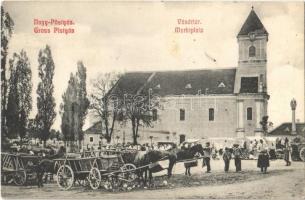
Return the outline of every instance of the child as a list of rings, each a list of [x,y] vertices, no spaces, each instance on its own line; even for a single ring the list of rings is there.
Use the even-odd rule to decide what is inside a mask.
[[[229,151],[229,147],[228,149],[226,146],[225,151],[223,154],[223,159],[225,164],[224,171],[227,172],[228,172],[231,158],[231,152]]]

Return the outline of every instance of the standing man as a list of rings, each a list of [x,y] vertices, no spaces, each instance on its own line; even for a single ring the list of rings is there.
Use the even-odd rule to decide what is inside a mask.
[[[233,154],[235,163],[236,171],[237,172],[241,171],[241,152],[242,154],[240,147],[239,149],[239,144],[234,144],[233,147]]]
[[[225,150],[224,154],[223,152],[223,156],[224,164],[225,164],[224,171],[227,172],[229,171],[229,167],[231,158],[231,153],[229,149],[229,148],[226,147]]]
[[[286,163],[286,166],[290,166],[291,165],[290,158],[290,147],[288,143],[287,143],[283,151],[284,151],[284,159]]]
[[[210,142],[206,142],[206,147],[204,149],[204,153],[203,157],[204,156],[203,161],[203,165],[204,167],[204,163],[207,167],[207,173],[210,173],[211,169],[210,164],[210,160],[212,148],[211,150],[210,146]]]

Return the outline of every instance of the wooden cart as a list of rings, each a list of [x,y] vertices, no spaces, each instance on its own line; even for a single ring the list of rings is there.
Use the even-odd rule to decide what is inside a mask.
[[[75,158],[55,159],[58,168],[57,175],[57,183],[59,187],[65,190],[69,189],[73,186],[75,182],[84,182],[88,181],[92,189],[98,189],[102,185],[105,187],[115,187],[120,185],[124,182],[130,182],[134,181],[136,177],[134,173],[135,173],[136,167],[132,164],[125,164],[119,154],[112,155],[103,155],[92,157],[79,158]]]
[[[24,154],[23,154],[1,153],[1,172],[2,180],[5,182],[11,181],[12,179],[14,184],[19,186],[21,185],[25,185],[28,181],[33,179],[36,175],[35,168],[39,162],[41,158],[42,157],[25,154]]]

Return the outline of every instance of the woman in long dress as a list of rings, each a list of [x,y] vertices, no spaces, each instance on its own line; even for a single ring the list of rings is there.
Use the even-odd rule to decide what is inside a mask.
[[[268,148],[266,144],[265,145],[262,139],[261,139],[259,144],[258,145],[257,149],[259,153],[257,167],[260,168],[262,173],[266,173],[267,171],[267,169],[270,165],[269,161]]]

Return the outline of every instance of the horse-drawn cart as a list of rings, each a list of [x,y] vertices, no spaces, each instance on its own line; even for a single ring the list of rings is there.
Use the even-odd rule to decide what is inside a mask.
[[[11,179],[15,185],[24,185],[28,182],[26,181],[32,180],[36,176],[35,169],[41,158],[39,156],[35,156],[26,154],[1,153],[1,169],[2,181],[5,182],[10,182]]]
[[[70,189],[76,181],[79,182],[84,182],[88,181],[92,189],[98,189],[102,185],[106,187],[114,187],[125,182],[127,183],[135,180],[135,174],[136,167],[132,164],[125,164],[120,155],[100,155],[102,156],[79,158],[75,158],[55,159],[56,163],[55,165],[58,167],[57,176],[57,182],[59,187],[65,190]]]

